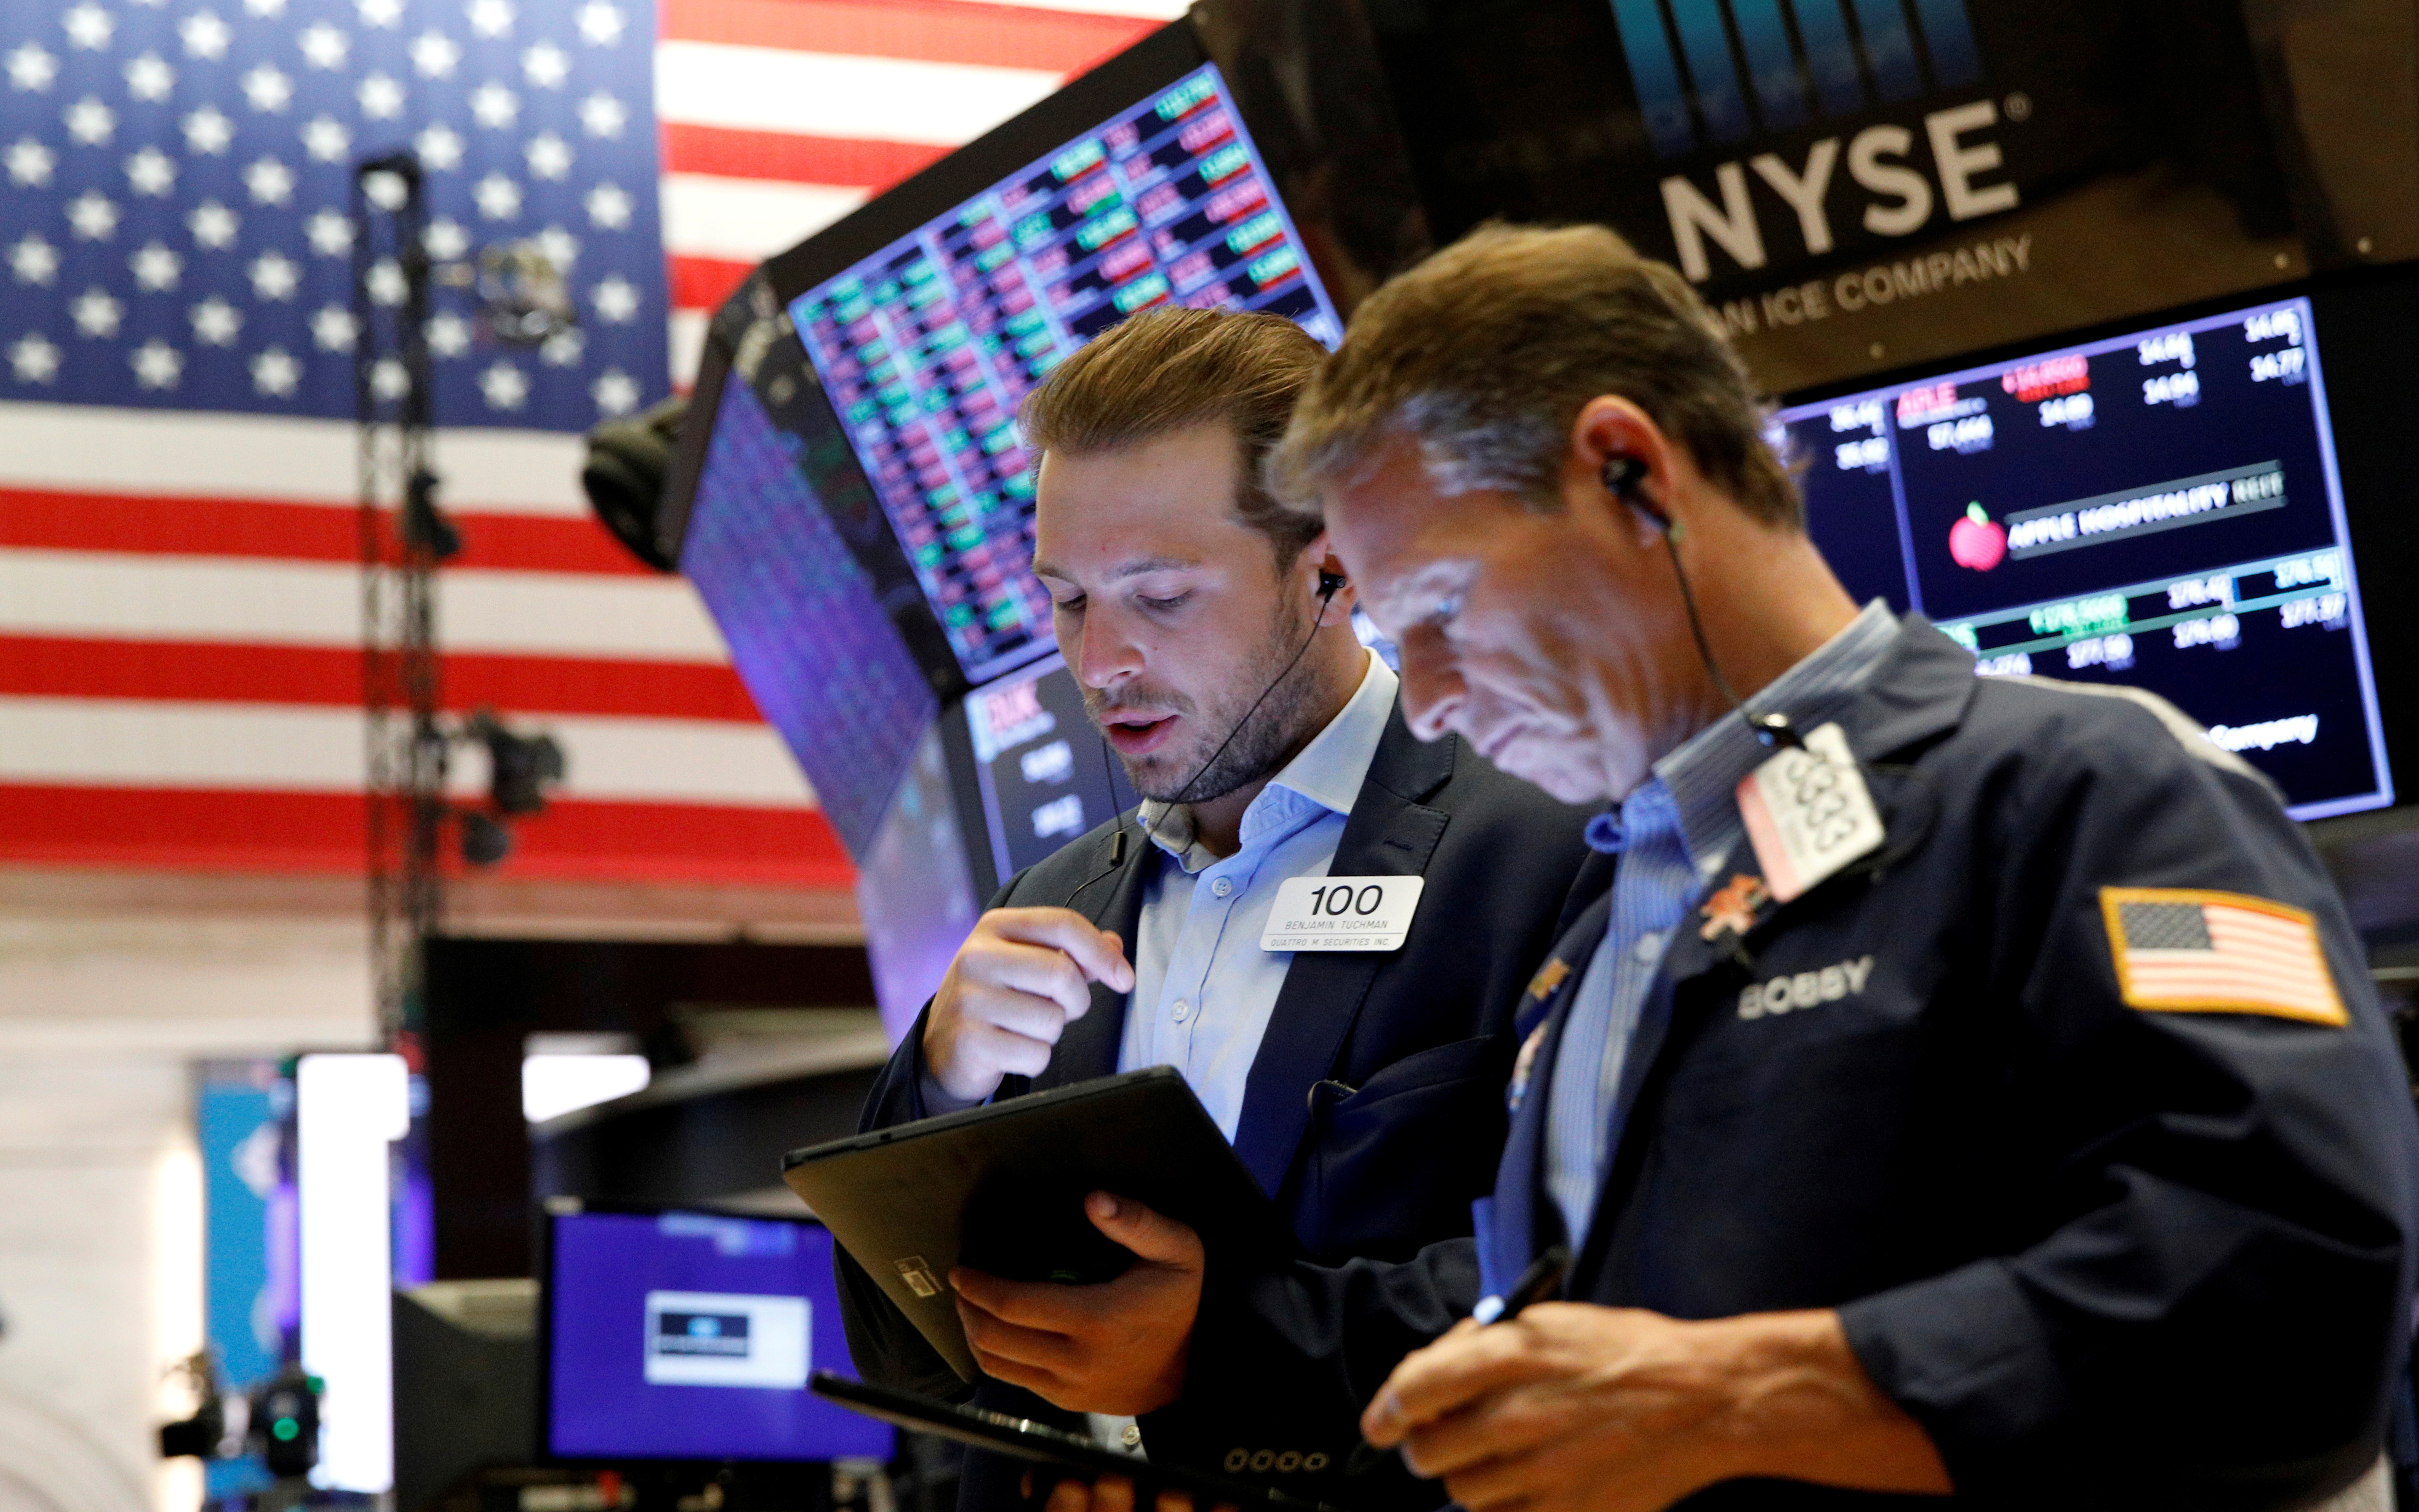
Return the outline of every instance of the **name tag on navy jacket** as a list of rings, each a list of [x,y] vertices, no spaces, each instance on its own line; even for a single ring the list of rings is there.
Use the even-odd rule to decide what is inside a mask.
[[[1418,875],[1297,877],[1281,884],[1259,943],[1264,951],[1362,950],[1389,951],[1400,949],[1407,939],[1425,879]]]

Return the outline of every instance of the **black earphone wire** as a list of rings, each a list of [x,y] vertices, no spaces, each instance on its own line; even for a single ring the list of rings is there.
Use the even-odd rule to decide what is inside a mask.
[[[1338,574],[1322,572],[1317,609],[1310,630],[1284,668],[1267,687],[1163,811],[1167,812],[1190,801],[1193,789],[1208,775],[1266,701],[1290,676],[1323,626],[1324,614],[1346,579]],[[1061,906],[1071,908],[1083,892],[1116,872],[1122,864],[1125,847],[1125,833],[1121,812],[1106,867],[1081,884]],[[1155,822],[1146,824],[1142,832],[1147,840],[1156,840]],[[1103,733],[1101,738],[1105,765],[1109,749]],[[1114,797],[1114,779],[1112,775],[1111,793]]]

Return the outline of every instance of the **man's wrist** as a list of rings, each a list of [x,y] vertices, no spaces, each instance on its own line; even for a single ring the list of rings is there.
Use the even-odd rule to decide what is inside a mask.
[[[1747,1315],[1700,1323],[1724,1385],[1722,1407],[1707,1424],[1709,1449],[1728,1478],[1739,1475],[1787,1478],[1873,1490],[1947,1491],[1950,1486],[1936,1451],[1919,1426],[1876,1386],[1850,1347],[1838,1312],[1826,1309]]]

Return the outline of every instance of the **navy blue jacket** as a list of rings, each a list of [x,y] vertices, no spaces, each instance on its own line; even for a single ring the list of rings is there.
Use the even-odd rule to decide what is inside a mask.
[[[2419,1141],[2409,1088],[2350,926],[2326,875],[2264,781],[2147,698],[2024,679],[1977,680],[1970,654],[1913,619],[1842,725],[1883,810],[1889,839],[1876,860],[1760,915],[1746,936],[1710,939],[1685,924],[1667,951],[1627,1064],[1596,1221],[1566,1285],[1568,1298],[1698,1319],[1780,1309],[1836,1307],[1866,1371],[1931,1435],[1965,1504],[2258,1507],[2291,1505],[2346,1484],[2375,1460],[2411,1298]],[[1340,1446],[1392,1362],[1477,1290],[1467,1242],[1437,1245],[1413,1266],[1300,1267],[1220,1287],[1196,1337],[1191,1370]],[[2127,1005],[2115,970],[2103,887],[2200,889],[2276,901],[2311,915],[2350,1020],[2339,1026],[2247,1012],[2146,1011]],[[1563,1233],[1543,1181],[1545,1106],[1564,1015],[1606,924],[1601,903],[1569,930],[1526,1001],[1522,1032],[1538,1032],[1477,1259],[1495,1288]],[[1730,1483],[1689,1499],[1690,1508],[1816,1508],[1897,1501],[1778,1481]]]
[[[1397,706],[1390,717],[1339,842],[1331,875],[1420,874],[1426,886],[1407,943],[1396,952],[1303,952],[1292,960],[1246,1085],[1235,1149],[1288,1220],[1305,1256],[1330,1266],[1356,1257],[1404,1262],[1430,1242],[1471,1233],[1471,1201],[1491,1188],[1507,1122],[1501,1092],[1515,1052],[1514,1015],[1520,990],[1560,932],[1595,895],[1573,891],[1588,856],[1580,837],[1585,815],[1494,769],[1456,738],[1425,744],[1410,734]],[[1134,941],[1146,884],[1162,855],[1127,818],[1124,863],[1105,877],[1114,825],[1104,825],[1009,881],[991,906],[1063,905],[1086,880],[1101,875],[1075,902],[1101,927]],[[966,1387],[861,1271],[841,1258],[842,1301],[854,1361],[866,1377],[932,1396],[963,1396]],[[1219,1400],[1200,1397],[1163,1436],[1155,1418],[1145,1421],[1145,1446],[1157,1458],[1240,1467],[1298,1475],[1305,1452],[1295,1436],[1253,1420],[1276,1436],[1237,1437]],[[1041,1075],[1005,1082],[1003,1098],[1114,1073],[1124,1032],[1124,996],[1095,985],[1091,1011],[1070,1026]],[[871,1092],[860,1124],[870,1130],[922,1118],[921,1016]],[[978,1453],[970,1457],[960,1506],[987,1509],[1012,1504],[1020,1467]],[[975,1400],[1003,1412],[1069,1426],[1076,1421],[1021,1390],[984,1381]],[[1404,1477],[1388,1497],[1434,1506],[1444,1493]],[[1610,874],[1598,865],[1585,872],[1599,891]]]

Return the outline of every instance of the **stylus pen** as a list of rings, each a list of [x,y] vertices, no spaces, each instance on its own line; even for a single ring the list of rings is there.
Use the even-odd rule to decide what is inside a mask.
[[[1541,1253],[1527,1267],[1507,1293],[1481,1298],[1470,1316],[1484,1328],[1512,1319],[1533,1304],[1546,1299],[1560,1287],[1572,1258],[1568,1247],[1557,1244]],[[1385,1453],[1364,1442],[1356,1445],[1348,1457],[1345,1470],[1347,1476],[1364,1473],[1378,1465]]]

